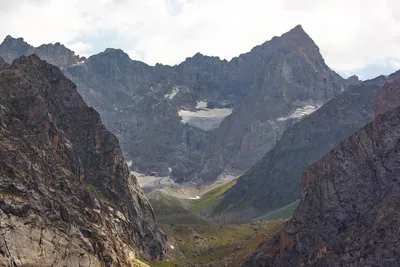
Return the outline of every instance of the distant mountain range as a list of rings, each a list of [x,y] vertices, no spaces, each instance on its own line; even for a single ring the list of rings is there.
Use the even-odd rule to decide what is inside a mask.
[[[228,62],[215,57],[209,57],[198,54],[175,66],[166,66],[159,64],[153,67],[141,62],[132,60],[122,50],[110,49],[86,59],[75,55],[72,51],[58,43],[32,47],[21,39],[14,39],[8,36],[0,46],[0,56],[10,63],[17,57],[34,53],[43,59],[61,68],[65,75],[77,84],[79,92],[89,106],[93,106],[100,114],[107,128],[117,135],[126,158],[131,164],[131,169],[148,175],[169,176],[177,182],[193,181],[199,184],[212,182],[220,175],[236,175],[245,172],[274,147],[286,129],[346,89],[347,85],[359,82],[357,78],[343,79],[326,65],[316,45],[304,31],[300,25],[279,37],[275,38]]]

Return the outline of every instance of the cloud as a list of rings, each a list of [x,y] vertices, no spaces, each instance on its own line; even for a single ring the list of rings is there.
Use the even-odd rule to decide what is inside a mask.
[[[77,43],[73,43],[69,45],[68,44],[68,48],[72,50],[78,55],[86,55],[91,52],[91,51],[93,48],[91,44],[90,43],[76,42]]]
[[[33,45],[52,42],[61,42],[85,56],[102,51],[108,47],[120,48],[128,52],[131,58],[154,64],[158,62],[166,64],[176,64],[198,52],[228,59],[248,51],[253,47],[289,30],[298,24],[302,24],[307,33],[312,37],[319,47],[328,65],[342,74],[351,73],[361,74],[368,78],[396,69],[400,66],[392,62],[400,62],[400,4],[398,0],[343,0],[329,1],[307,0],[302,1],[294,0],[168,0],[72,0],[68,1],[56,0],[0,0],[0,22],[3,26],[0,30],[0,36],[10,35],[23,38]]]

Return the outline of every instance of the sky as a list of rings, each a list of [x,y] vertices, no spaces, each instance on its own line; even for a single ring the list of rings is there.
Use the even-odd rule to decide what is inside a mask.
[[[318,46],[327,64],[344,77],[355,74],[364,80],[383,74],[388,74],[400,68],[400,1],[396,0],[235,0],[70,0],[0,0],[0,38],[10,35],[14,37],[22,37],[29,43],[36,46],[46,43],[61,42],[81,56],[89,56],[110,47],[123,49],[132,59],[139,60],[151,65],[158,63],[173,65],[181,62],[199,52],[206,55],[229,59],[249,51],[255,46],[282,34],[300,24]]]

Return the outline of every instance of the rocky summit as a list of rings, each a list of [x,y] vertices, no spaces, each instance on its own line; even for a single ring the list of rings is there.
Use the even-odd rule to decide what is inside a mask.
[[[396,109],[377,116],[374,121],[338,145],[319,161],[308,168],[302,176],[302,185],[300,205],[295,212],[292,219],[287,222],[283,231],[276,238],[267,240],[258,247],[254,254],[249,257],[242,266],[322,266],[326,267],[335,266],[346,266],[350,267],[373,266],[389,267],[397,266],[400,261],[400,248],[398,242],[400,236],[399,227],[400,209],[398,197],[400,193],[400,160],[400,106]]]
[[[165,253],[165,236],[156,226],[152,208],[139,186],[135,177],[131,175],[119,146],[118,139],[104,127],[97,112],[85,104],[75,85],[63,75],[58,68],[41,60],[35,54],[28,57],[23,56],[10,65],[0,66],[0,260],[0,266],[147,266],[140,260],[158,260],[163,258]]]
[[[319,160],[337,144],[357,131],[374,118],[376,114],[400,105],[399,91],[400,71],[388,76],[381,76],[350,87],[345,91],[299,122],[286,130],[274,148],[267,153],[264,157],[239,179],[235,186],[226,192],[223,200],[216,209],[220,212],[224,212],[222,217],[226,219],[242,217],[255,217],[265,214],[294,202],[300,197],[300,184],[302,172],[309,166]]]
[[[105,124],[119,139],[123,151],[133,170],[144,174],[165,177],[169,176],[177,182],[194,181],[199,184],[212,182],[221,174],[234,176],[247,170],[267,153],[280,138],[285,129],[316,110],[330,99],[341,93],[350,84],[358,83],[356,76],[348,80],[343,79],[326,65],[315,43],[299,25],[281,36],[276,37],[229,61],[197,54],[176,66],[166,66],[159,64],[152,66],[130,59],[128,55],[119,49],[107,49],[103,52],[85,59],[81,59],[72,55],[68,49],[57,44],[32,48],[21,39],[6,38],[0,46],[0,53],[9,63],[19,55],[35,53],[40,57],[62,68],[65,75],[77,84],[78,90],[89,106],[93,106],[100,114]]]

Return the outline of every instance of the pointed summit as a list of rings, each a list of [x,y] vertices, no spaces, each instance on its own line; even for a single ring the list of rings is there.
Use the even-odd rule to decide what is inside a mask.
[[[11,42],[12,43],[23,43],[28,45],[24,40],[24,38],[20,37],[19,38],[15,38],[10,35],[7,35],[3,41],[3,43]]]
[[[4,40],[0,45],[0,57],[4,57],[3,58],[7,63],[11,64],[14,60],[15,59],[22,55],[28,55],[32,53],[33,49],[34,48],[27,43],[26,43],[23,38],[13,38],[12,36],[8,35],[7,35]]]
[[[299,24],[296,26],[291,30],[288,32],[292,32],[299,33],[306,34],[306,33],[303,28],[301,24]]]
[[[16,39],[11,36],[11,35],[7,35],[4,40],[4,41],[9,40],[11,40]]]
[[[288,40],[295,40],[297,41],[302,40],[312,40],[309,35],[308,35],[300,24],[298,25],[289,31],[283,34],[281,37]]]

